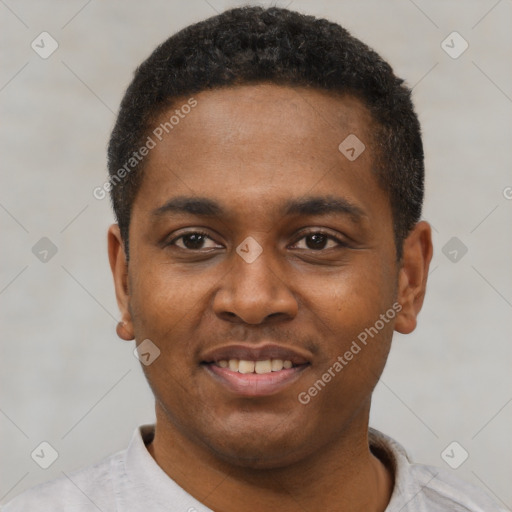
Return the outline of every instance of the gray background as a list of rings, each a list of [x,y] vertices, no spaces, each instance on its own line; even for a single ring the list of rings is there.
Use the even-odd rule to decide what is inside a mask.
[[[164,39],[184,26],[243,2],[204,1],[24,1],[0,0],[2,50],[0,87],[1,141],[0,219],[2,236],[0,296],[2,319],[0,420],[1,500],[6,501],[29,486],[89,464],[127,445],[136,425],[153,421],[153,399],[133,352],[134,344],[118,340],[114,330],[118,315],[106,253],[106,231],[113,218],[107,200],[95,200],[91,190],[104,182],[106,173],[105,148],[118,105],[135,67]],[[512,505],[511,476],[512,386],[510,341],[512,302],[511,231],[512,188],[510,140],[512,120],[511,1],[284,1],[277,4],[332,19],[375,48],[414,89],[414,98],[423,127],[428,176],[424,216],[434,227],[435,250],[427,297],[417,330],[408,337],[397,335],[389,361],[374,398],[372,424],[403,443],[416,461],[443,466],[442,451],[456,440],[470,456],[454,473],[485,488],[509,509]],[[59,458],[45,471],[32,460],[31,452],[44,440],[58,451]],[[48,31],[60,46],[48,59],[42,59],[29,45],[42,31]],[[447,55],[440,43],[455,30],[470,44],[457,60]],[[44,236],[57,247],[57,253],[42,263],[31,249]],[[454,236],[469,250],[455,262],[441,248]],[[456,447],[453,459],[463,453]]]

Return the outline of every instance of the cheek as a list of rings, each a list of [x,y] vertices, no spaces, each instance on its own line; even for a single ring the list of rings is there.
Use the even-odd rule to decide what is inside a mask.
[[[300,281],[300,293],[306,303],[306,308],[317,314],[331,327],[333,332],[342,334],[348,328],[360,329],[372,324],[391,306],[395,298],[396,290],[396,280],[390,271],[390,266],[384,264],[375,255],[368,252],[358,254],[345,266],[338,269],[329,276],[308,274],[301,276]]]
[[[137,277],[132,284],[130,305],[132,313],[136,339],[141,341],[146,338],[153,340],[161,349],[169,353],[182,351],[187,348],[185,357],[189,358],[194,355],[194,340],[190,338],[190,333],[194,330],[194,326],[199,326],[207,304],[211,283],[204,279],[189,275],[185,272],[179,272],[167,263],[154,262],[138,272]],[[169,347],[169,340],[186,340],[186,343],[179,343]]]
[[[326,379],[333,382],[324,398],[335,399],[335,395],[346,397],[346,390],[352,390],[351,393],[368,392],[375,384],[383,369],[390,347],[396,310],[394,309],[396,282],[388,268],[368,253],[360,256],[360,261],[341,270],[330,279],[324,279],[320,287],[314,279],[306,278],[302,281],[301,288],[309,292],[303,294],[307,301],[305,308],[306,314],[311,315],[308,321],[319,329],[319,338],[323,339],[322,350],[323,354],[311,384],[331,369],[331,375],[325,375]]]
[[[197,403],[200,399],[192,382],[200,370],[197,359],[199,351],[199,337],[193,334],[198,331],[207,301],[209,285],[205,280],[191,277],[173,269],[171,265],[154,262],[146,268],[138,272],[138,278],[134,280],[131,295],[131,306],[135,336],[138,343],[146,339],[151,340],[160,350],[159,356],[150,364],[142,368],[153,392],[159,403],[164,404],[168,414],[173,415],[173,411],[187,410],[190,403]]]

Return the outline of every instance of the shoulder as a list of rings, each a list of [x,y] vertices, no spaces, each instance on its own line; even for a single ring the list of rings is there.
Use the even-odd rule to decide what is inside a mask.
[[[58,512],[72,510],[78,512],[95,511],[112,512],[116,510],[113,485],[112,466],[119,463],[123,457],[123,452],[118,452],[91,466],[69,473],[63,473],[59,478],[40,484],[25,491],[13,499],[1,508],[2,512],[40,512],[47,511]]]
[[[426,510],[432,510],[466,512],[497,512],[504,511],[482,489],[455,476],[448,469],[419,464],[409,464],[410,477],[414,489],[420,493],[417,498]]]
[[[398,442],[374,429],[370,429],[369,433],[370,445],[374,454],[387,463],[394,473],[395,483],[391,499],[385,512],[411,512],[433,510],[440,512],[498,512],[503,511],[482,489],[454,476],[448,469],[412,463],[406,451]]]

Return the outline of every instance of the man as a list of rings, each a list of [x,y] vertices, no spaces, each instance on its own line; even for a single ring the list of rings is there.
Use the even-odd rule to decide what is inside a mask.
[[[246,7],[229,11],[185,29],[167,40],[139,67],[125,95],[109,145],[109,189],[118,223],[108,230],[109,255],[122,319],[116,332],[124,340],[136,340],[143,368],[155,397],[156,425],[137,428],[128,449],[70,475],[28,491],[6,506],[6,512],[37,510],[168,511],[389,511],[486,511],[499,510],[484,493],[439,469],[410,463],[401,445],[368,426],[372,392],[384,368],[394,332],[413,332],[423,301],[432,249],[430,226],[421,217],[424,169],[420,128],[407,89],[385,61],[337,24],[277,8]]]

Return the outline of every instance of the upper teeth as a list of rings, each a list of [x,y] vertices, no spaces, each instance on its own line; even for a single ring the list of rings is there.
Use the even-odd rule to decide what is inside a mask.
[[[228,368],[232,371],[236,371],[243,374],[250,373],[264,374],[274,371],[278,371],[291,368],[293,365],[290,360],[272,359],[254,361],[234,359],[228,360],[221,360],[215,363],[217,365],[223,368]]]

